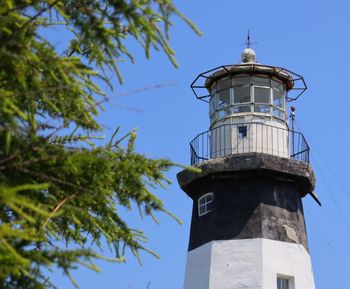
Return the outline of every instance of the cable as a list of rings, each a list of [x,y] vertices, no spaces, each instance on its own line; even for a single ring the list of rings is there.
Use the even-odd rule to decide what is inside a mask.
[[[335,195],[333,191],[330,187],[330,186],[326,180],[326,179],[324,176],[320,166],[318,166],[318,164],[315,158],[313,158],[313,162],[314,162],[317,168],[320,173],[322,181],[323,181],[327,188],[334,203],[337,208],[342,219],[350,233],[350,225],[345,216],[335,197]]]
[[[321,179],[326,186],[331,198],[335,205],[341,217],[349,232],[350,232],[350,224],[347,219],[344,213],[336,199],[336,197],[325,176],[322,169],[321,170],[321,166],[319,166],[317,161],[315,157],[313,157],[313,162],[315,165],[320,174],[321,178]],[[300,129],[300,127],[298,123],[296,123],[298,128],[299,131]],[[317,152],[316,148],[315,151],[316,152]],[[328,167],[327,165],[326,168]]]
[[[343,272],[350,281],[350,273],[345,270],[346,267],[342,260],[340,258],[336,251],[331,244],[326,235],[321,228],[309,210],[306,210],[308,215],[309,216],[310,216],[313,222],[316,226],[322,237],[329,248],[331,252],[334,256],[340,266],[343,270]]]

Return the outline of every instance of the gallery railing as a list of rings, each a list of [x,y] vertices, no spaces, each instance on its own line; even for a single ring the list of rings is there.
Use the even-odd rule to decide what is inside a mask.
[[[309,162],[309,147],[302,133],[284,128],[256,122],[250,123],[228,124],[219,126],[199,134],[190,142],[191,158],[191,165],[196,164],[211,159],[233,154],[249,153],[254,152],[271,154],[276,156],[289,158],[305,162]]]

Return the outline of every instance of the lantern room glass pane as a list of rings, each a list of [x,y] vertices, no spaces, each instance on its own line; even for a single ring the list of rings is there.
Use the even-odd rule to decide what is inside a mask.
[[[221,108],[228,106],[230,103],[230,89],[225,89],[227,90],[220,91],[218,94],[218,107]]]
[[[251,106],[249,105],[243,105],[239,106],[234,106],[233,109],[233,113],[238,113],[251,112]]]
[[[270,106],[266,105],[255,105],[254,107],[254,111],[256,112],[267,113],[271,113],[270,108]]]
[[[221,80],[217,82],[217,87],[218,91],[224,90],[229,88],[233,85],[230,84],[232,84],[232,80],[230,79],[224,79],[226,80]]]
[[[270,87],[270,80],[269,78],[259,77],[253,77],[252,80],[252,84],[254,85],[265,86]]]
[[[221,119],[230,115],[230,108],[226,107],[228,108],[220,109],[218,112],[218,118]]]
[[[270,88],[258,87],[254,87],[254,99],[255,103],[265,103],[269,104],[270,102]]]
[[[285,119],[285,112],[282,110],[275,108],[273,108],[273,116],[283,119]]]
[[[217,95],[213,95],[210,99],[209,108],[209,115],[212,117],[215,112],[217,108]]]
[[[235,86],[234,89],[234,102],[235,104],[240,103],[244,103],[251,102],[250,89],[250,87],[249,86],[245,87],[241,86]]]
[[[284,108],[284,96],[281,92],[274,90],[273,91],[273,105],[283,108]]]
[[[234,86],[250,86],[251,82],[251,78],[247,77],[243,77],[241,78],[234,78]]]
[[[271,80],[271,87],[281,92],[283,92],[284,91],[283,84],[280,82],[273,80]]]

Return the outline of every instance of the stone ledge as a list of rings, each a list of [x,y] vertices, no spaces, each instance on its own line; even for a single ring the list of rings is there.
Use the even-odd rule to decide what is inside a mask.
[[[298,182],[302,188],[302,194],[305,195],[310,192],[313,198],[318,202],[317,198],[313,193],[315,186],[316,179],[310,164],[300,161],[278,157],[273,155],[260,153],[247,153],[243,154],[236,154],[209,160],[193,166],[202,170],[198,173],[186,169],[178,173],[177,177],[180,187],[185,191],[188,186],[199,179],[220,173],[228,173],[239,174],[252,172],[265,173],[272,175],[283,176],[287,178],[290,178]]]

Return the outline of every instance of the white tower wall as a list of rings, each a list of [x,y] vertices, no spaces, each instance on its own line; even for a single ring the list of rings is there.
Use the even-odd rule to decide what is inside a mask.
[[[277,276],[283,276],[289,278],[290,282],[290,289],[315,289],[310,256],[303,246],[299,244],[258,238],[254,239],[233,240],[219,241],[213,241],[188,252],[184,289],[277,289]]]
[[[231,118],[222,123],[211,131],[210,138],[210,158],[215,158],[231,154],[247,153],[251,152],[264,153],[286,158],[290,157],[289,133],[286,127],[286,124],[272,120],[265,120],[260,117],[252,118],[248,121],[241,122],[243,119]],[[242,136],[241,128],[246,131],[246,136]]]

